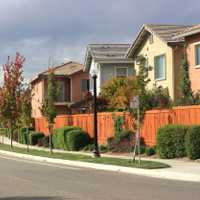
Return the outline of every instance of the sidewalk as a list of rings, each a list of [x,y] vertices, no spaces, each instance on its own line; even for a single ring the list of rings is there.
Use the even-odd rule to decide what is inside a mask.
[[[144,158],[141,159],[145,160],[157,161],[160,162],[165,163],[171,166],[171,168],[157,169],[150,169],[152,170],[123,167],[108,165],[89,163],[85,163],[78,161],[72,161],[57,159],[48,158],[26,155],[20,155],[16,153],[10,152],[6,152],[1,150],[0,153],[6,155],[14,156],[16,157],[40,161],[45,161],[47,162],[61,164],[77,166],[91,168],[100,170],[104,170],[122,172],[134,174],[138,175],[142,175],[151,177],[169,179],[174,180],[189,181],[200,182],[200,162],[174,159],[168,160],[170,159],[164,159]],[[63,153],[68,153],[88,155],[92,155],[92,153],[80,152],[73,152],[61,150],[54,150],[54,152]],[[105,154],[101,154],[103,158],[104,157],[113,157],[117,158],[130,159],[130,156],[114,155]],[[33,146],[29,146],[30,149],[34,149],[38,150],[49,151],[49,149],[42,147]],[[14,142],[13,141],[13,146],[14,146],[22,148],[26,148],[28,146]],[[4,144],[10,144],[10,140],[8,138],[4,138]],[[2,141],[1,138],[0,141]]]

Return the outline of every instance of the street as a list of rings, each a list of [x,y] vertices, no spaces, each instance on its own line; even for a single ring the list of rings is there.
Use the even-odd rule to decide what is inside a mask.
[[[175,199],[188,200],[199,200],[200,196],[200,184],[198,183],[172,181],[157,179],[119,173],[100,171],[83,168],[49,164],[22,160],[22,159],[11,158],[5,157],[0,155],[0,199],[7,200],[21,200],[25,199],[34,200],[65,200],[63,199],[77,200],[81,199],[86,200],[130,200],[134,199],[139,200],[171,200]]]

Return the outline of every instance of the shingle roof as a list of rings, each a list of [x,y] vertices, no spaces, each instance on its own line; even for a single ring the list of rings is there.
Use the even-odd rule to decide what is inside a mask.
[[[73,74],[78,72],[83,71],[84,66],[82,64],[72,61],[65,63],[59,66],[57,66],[53,68],[54,70],[54,74],[58,76],[68,76],[73,75]],[[36,80],[42,75],[48,75],[48,70],[44,70],[46,71],[40,73],[29,82],[32,82]]]
[[[87,49],[85,59],[85,67],[88,68],[90,68],[89,67],[93,58],[96,62],[103,63],[121,62],[124,63],[133,62],[132,59],[129,59],[125,58],[127,50],[129,49],[130,45],[131,44],[89,44],[87,47]]]
[[[178,33],[182,32],[183,31],[189,27],[191,26],[181,25],[164,25],[150,24],[146,24],[148,25],[144,25],[146,29],[150,32],[151,32],[159,37],[159,38],[168,43],[169,42],[178,42],[183,41],[183,38],[174,38],[174,36]]]
[[[181,32],[191,26],[181,25],[169,25],[151,24],[144,24],[139,32],[139,33],[133,43],[129,49],[127,53],[127,57],[128,57],[133,54],[137,50],[140,45],[144,40],[144,37],[149,34],[151,34],[155,35],[161,39],[164,42],[168,44],[169,43],[177,43],[182,42],[185,40],[182,38],[174,38],[174,37],[176,34]]]
[[[198,24],[187,28],[181,32],[175,35],[174,38],[175,39],[182,37],[189,36],[195,34],[200,33],[200,24]]]

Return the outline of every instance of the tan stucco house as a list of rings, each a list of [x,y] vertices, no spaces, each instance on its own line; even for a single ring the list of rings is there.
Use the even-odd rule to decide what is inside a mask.
[[[54,68],[54,73],[59,83],[60,90],[60,94],[56,103],[55,103],[57,110],[58,115],[71,113],[71,111],[70,106],[71,106],[76,103],[82,101],[84,97],[84,95],[89,89],[89,77],[88,73],[83,71],[84,66],[82,64],[75,62],[71,61],[61,65]],[[47,92],[47,82],[48,70],[39,74],[31,80],[32,92],[32,117],[34,118],[38,118],[42,116],[41,109],[42,103],[44,99]]]
[[[136,61],[138,56],[143,55],[146,59],[146,63],[145,65],[148,69],[148,76],[150,80],[148,87],[151,88],[156,84],[158,86],[162,86],[166,88],[167,87],[170,95],[173,100],[177,100],[179,93],[179,84],[181,73],[181,61],[183,54],[184,38],[180,37],[181,38],[175,38],[173,36],[189,27],[188,26],[178,25],[157,25],[149,24],[147,25],[143,25],[140,30],[136,38],[130,47],[127,52],[126,59],[135,59],[135,64],[136,72],[138,69],[138,65]]]

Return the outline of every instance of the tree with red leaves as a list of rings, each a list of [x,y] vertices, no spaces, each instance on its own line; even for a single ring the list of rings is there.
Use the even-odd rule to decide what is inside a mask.
[[[19,122],[18,122],[21,112],[21,100],[22,102],[21,95],[23,87],[23,75],[22,77],[23,69],[23,64],[25,60],[23,56],[18,53],[16,53],[16,58],[12,61],[9,56],[7,62],[7,63],[3,65],[3,72],[4,78],[2,87],[0,91],[1,95],[0,100],[0,112],[1,117],[3,120],[5,125],[9,128],[10,132],[11,143],[11,147],[12,149],[13,133],[13,132]]]

